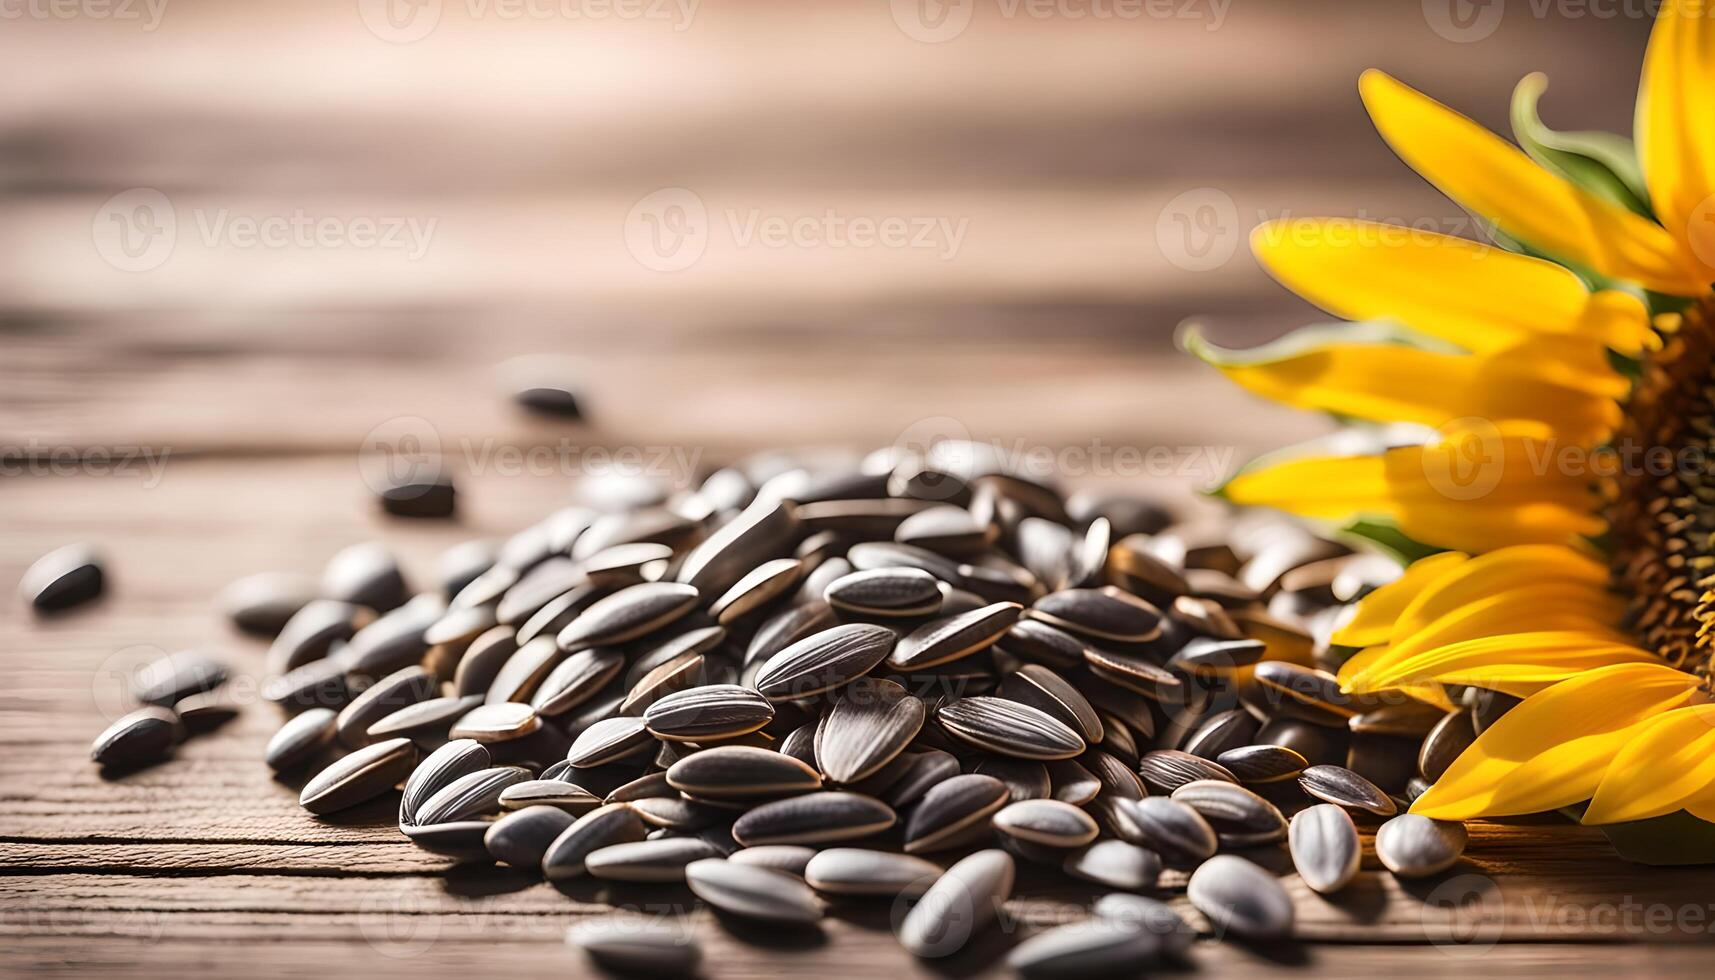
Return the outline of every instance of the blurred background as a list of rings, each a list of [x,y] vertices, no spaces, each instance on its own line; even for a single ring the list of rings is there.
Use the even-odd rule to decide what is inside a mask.
[[[810,443],[885,445],[923,419],[950,419],[980,438],[1235,448],[1239,456],[1319,431],[1319,422],[1264,408],[1172,349],[1175,325],[1199,314],[1218,343],[1257,343],[1317,317],[1260,272],[1242,243],[1260,219],[1296,214],[1359,215],[1469,235],[1465,217],[1398,163],[1369,127],[1354,89],[1360,70],[1379,65],[1503,132],[1511,87],[1531,69],[1551,75],[1542,113],[1552,127],[1628,130],[1647,5],[1603,2],[1190,0],[374,0],[5,0],[0,38],[0,444],[33,453],[100,445],[168,448],[176,459],[348,455],[389,419],[426,419],[442,441],[489,436],[513,446],[569,437],[589,445],[695,445],[709,464],[756,447]],[[527,367],[574,384],[587,417],[581,425],[532,418],[508,397]]]

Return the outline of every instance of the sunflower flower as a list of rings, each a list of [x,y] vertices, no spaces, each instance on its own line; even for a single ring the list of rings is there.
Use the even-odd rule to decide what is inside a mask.
[[[1352,527],[1387,526],[1431,555],[1365,599],[1334,642],[1359,649],[1338,675],[1348,692],[1404,691],[1443,700],[1443,685],[1481,687],[1525,699],[1486,731],[1411,807],[1429,817],[1454,819],[1521,814],[1589,803],[1582,820],[1600,825],[1684,812],[1715,822],[1715,706],[1709,671],[1715,633],[1715,24],[1707,2],[1666,2],[1649,41],[1637,103],[1635,144],[1615,135],[1551,133],[1534,118],[1541,76],[1528,77],[1514,96],[1515,146],[1378,70],[1361,77],[1360,94],[1379,132],[1398,155],[1439,190],[1488,223],[1495,246],[1415,229],[1344,219],[1297,219],[1263,224],[1251,238],[1257,259],[1286,286],[1349,324],[1311,328],[1255,351],[1225,352],[1188,333],[1187,346],[1246,389],[1292,407],[1330,413],[1387,435],[1374,452],[1291,452],[1257,462],[1225,486],[1226,498]]]

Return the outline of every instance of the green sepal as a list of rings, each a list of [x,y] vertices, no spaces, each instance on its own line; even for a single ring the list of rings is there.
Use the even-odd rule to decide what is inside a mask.
[[[1358,539],[1385,553],[1405,566],[1447,550],[1443,548],[1418,542],[1405,533],[1390,519],[1375,517],[1359,517],[1333,530],[1338,537]]]
[[[1461,347],[1415,331],[1395,321],[1374,320],[1364,321],[1320,323],[1299,328],[1275,340],[1255,347],[1243,349],[1224,348],[1211,343],[1204,337],[1201,325],[1194,320],[1180,324],[1175,339],[1180,349],[1207,364],[1217,367],[1240,367],[1275,363],[1304,355],[1331,345],[1394,345],[1441,353],[1463,353]]]
[[[1715,865],[1715,824],[1697,818],[1682,810],[1655,818],[1597,826],[1620,856],[1635,863],[1654,866]],[[1579,820],[1587,807],[1587,803],[1564,808],[1561,812],[1574,820]]]
[[[1633,143],[1630,139],[1616,134],[1588,131],[1558,133],[1544,125],[1538,115],[1537,103],[1547,86],[1546,75],[1533,73],[1524,77],[1515,89],[1511,106],[1511,118],[1515,136],[1524,151],[1545,168],[1598,197],[1646,217],[1653,217],[1646,185]]]

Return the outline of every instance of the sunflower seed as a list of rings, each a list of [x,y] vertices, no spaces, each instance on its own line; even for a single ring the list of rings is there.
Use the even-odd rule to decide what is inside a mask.
[[[570,590],[550,600],[517,625],[517,639],[520,644],[527,643],[537,639],[546,639],[551,642],[592,604],[603,596],[606,590],[600,586],[586,584]]]
[[[1185,803],[1162,797],[1146,797],[1141,799],[1118,801],[1119,810],[1127,818],[1134,837],[1127,838],[1130,842],[1157,852],[1170,861],[1199,862],[1214,854],[1218,846],[1217,833],[1200,812]]]
[[[1092,675],[1126,690],[1152,700],[1177,703],[1183,699],[1183,683],[1180,678],[1168,670],[1143,657],[1117,653],[1093,647],[1085,647],[1085,660]]]
[[[1253,785],[1277,782],[1297,777],[1309,765],[1303,756],[1287,747],[1274,745],[1250,745],[1230,749],[1219,754],[1214,760],[1229,771],[1240,783]]]
[[[958,759],[949,753],[934,749],[929,749],[921,752],[908,752],[901,755],[910,757],[898,778],[882,794],[882,799],[896,809],[902,809],[917,802],[934,786],[959,774]]]
[[[790,503],[759,497],[733,519],[722,526],[687,554],[678,572],[677,581],[694,586],[703,595],[722,595],[747,572],[767,560],[781,556],[789,550],[798,533],[797,521]]]
[[[1307,794],[1326,802],[1353,809],[1363,810],[1379,816],[1390,816],[1397,812],[1397,807],[1387,795],[1367,779],[1344,767],[1329,765],[1320,765],[1306,768],[1297,781],[1299,785]]]
[[[416,846],[434,853],[466,860],[488,857],[485,841],[486,832],[492,827],[492,823],[485,820],[468,820],[428,825],[401,825],[400,831]]]
[[[923,726],[927,710],[922,702],[893,681],[864,678],[842,688],[839,698],[816,731],[814,751],[822,770],[832,782],[850,785],[874,774],[899,754],[916,736]]]
[[[1285,836],[1287,828],[1286,820],[1278,808],[1251,791],[1233,783],[1216,780],[1198,780],[1183,785],[1172,792],[1171,799],[1192,807],[1213,827],[1222,843],[1231,846],[1251,846],[1280,840]]]
[[[577,542],[573,557],[579,560],[592,585],[605,588],[621,588],[648,582],[655,578],[673,555],[673,548],[664,544],[640,541],[618,544],[596,550],[585,546],[600,540],[599,527],[593,526]],[[616,515],[616,520],[625,521],[625,515]],[[624,531],[615,525],[615,531]]]
[[[1046,767],[1041,763],[1030,760],[1010,758],[1002,756],[990,756],[977,763],[972,772],[1000,779],[1007,787],[1010,801],[1017,802],[1025,800],[1050,798],[1052,791],[1052,783]]]
[[[1458,711],[1447,714],[1426,736],[1421,746],[1418,757],[1418,769],[1423,778],[1432,783],[1441,778],[1456,759],[1476,740],[1477,734],[1472,713],[1467,711]]]
[[[908,617],[932,615],[941,607],[942,597],[939,580],[922,569],[906,567],[886,567],[852,572],[830,583],[821,596],[833,608],[860,615],[886,617]]]
[[[609,803],[579,817],[548,846],[541,861],[542,873],[551,881],[569,880],[586,874],[585,860],[592,852],[617,844],[643,841],[645,827],[635,812],[623,803]]]
[[[502,809],[515,811],[534,806],[547,806],[556,808],[576,816],[589,812],[602,805],[602,800],[578,785],[558,779],[545,777],[515,783],[505,788],[497,800]]]
[[[995,643],[1017,620],[1023,607],[1014,602],[995,602],[974,611],[934,620],[919,627],[899,641],[888,658],[888,663],[898,670],[914,671],[949,663],[977,652]]]
[[[459,696],[486,695],[497,676],[518,649],[514,627],[500,625],[482,633],[470,643],[460,655],[453,674],[453,693]]]
[[[37,559],[26,571],[20,581],[20,590],[25,600],[37,611],[48,612],[67,609],[96,598],[103,590],[105,577],[101,557],[87,545],[73,544],[58,548]]]
[[[651,741],[651,735],[645,726],[644,719],[632,716],[622,716],[600,720],[590,725],[580,733],[569,748],[566,758],[575,769],[592,768],[625,758],[645,748]]]
[[[467,738],[448,742],[429,755],[411,772],[404,785],[400,809],[400,823],[413,824],[417,822],[416,815],[423,802],[456,779],[489,767],[491,763],[490,752],[482,745]]]
[[[990,818],[1010,801],[1009,791],[1004,783],[994,777],[980,774],[965,774],[951,777],[931,787],[912,810],[906,824],[904,850],[912,854],[924,853],[959,845],[987,828]]]
[[[815,770],[793,757],[765,749],[747,746],[718,746],[688,756],[674,763],[666,772],[666,784],[685,793],[713,799],[738,799],[780,796],[817,790],[821,787],[821,777]]]
[[[402,605],[409,594],[400,566],[392,554],[380,542],[368,542],[351,546],[337,553],[326,566],[321,583],[321,594],[327,598],[369,607],[383,613]]]
[[[694,741],[734,737],[758,730],[774,718],[774,709],[767,699],[755,691],[732,684],[718,684],[672,693],[649,706],[642,717],[650,735],[672,741]]]
[[[287,720],[270,739],[265,749],[264,758],[271,769],[277,772],[289,771],[309,761],[334,741],[336,714],[331,709],[313,708]]]
[[[703,829],[731,819],[730,813],[716,806],[687,799],[681,796],[657,796],[631,801],[630,806],[648,826],[678,831],[691,831]]]
[[[726,626],[761,608],[795,587],[804,569],[802,561],[792,558],[781,558],[766,562],[753,569],[710,605],[708,612],[719,624]]]
[[[407,666],[382,678],[361,693],[340,711],[336,725],[338,739],[344,745],[354,748],[369,743],[369,728],[400,709],[426,700],[433,696],[438,685],[433,677],[420,666]]]
[[[1219,780],[1231,783],[1238,782],[1233,774],[1217,763],[1179,750],[1164,749],[1146,752],[1139,763],[1140,776],[1150,789],[1162,793],[1170,794],[1185,784],[1200,780]]]
[[[1062,864],[1063,870],[1071,876],[1113,888],[1137,891],[1154,889],[1163,866],[1160,857],[1152,851],[1121,840],[1106,839],[1095,842],[1069,853]]]
[[[832,848],[813,853],[803,871],[803,877],[816,891],[831,895],[891,897],[921,895],[942,873],[938,866],[928,861],[908,855],[856,848]]]
[[[894,646],[897,636],[891,629],[867,624],[847,624],[820,631],[790,645],[763,663],[754,680],[755,689],[771,701],[809,697],[836,688],[868,673],[885,660]]]
[[[1016,702],[1040,709],[1076,732],[1089,744],[1101,742],[1105,734],[1101,720],[1089,702],[1079,691],[1053,671],[1036,664],[1026,664],[1007,677],[1001,685],[1000,695]]]
[[[487,851],[496,861],[516,868],[538,870],[549,845],[574,822],[574,816],[557,807],[544,805],[528,807],[508,814],[489,826],[484,838]]]
[[[374,621],[374,613],[366,607],[328,599],[316,599],[299,608],[282,626],[272,642],[266,657],[267,670],[272,674],[285,674],[299,667],[327,656],[333,644],[349,640],[359,629]]]
[[[480,696],[459,697],[448,696],[434,698],[401,708],[371,724],[364,735],[367,742],[396,737],[407,737],[419,742],[437,743],[445,740],[454,722],[482,703]]]
[[[1024,618],[1014,623],[998,642],[1000,648],[1013,655],[1062,671],[1070,670],[1084,663],[1085,643],[1072,634],[1039,620]]]
[[[772,615],[759,626],[746,649],[744,661],[747,665],[769,660],[782,651],[807,637],[838,625],[838,619],[832,607],[820,599],[814,599],[800,605],[792,606]]]
[[[1157,958],[1161,950],[1160,940],[1149,932],[1133,928],[1121,923],[1098,918],[1059,926],[1032,936],[1011,950],[1006,963],[1020,975],[1029,978],[1083,978],[1091,975],[1110,976],[1137,974]]]
[[[847,558],[857,570],[872,570],[899,567],[915,568],[924,571],[945,582],[957,582],[960,578],[959,563],[919,546],[888,541],[871,541],[852,545],[847,552]]]
[[[500,810],[499,797],[506,788],[531,778],[530,770],[512,766],[501,766],[479,770],[453,779],[416,807],[414,823],[423,825],[470,820]]]
[[[1188,641],[1173,656],[1171,664],[1192,674],[1208,677],[1227,677],[1240,668],[1256,665],[1263,657],[1267,647],[1260,641],[1245,638],[1233,639],[1221,639],[1206,637],[1197,637]]]
[[[625,663],[625,657],[620,651],[609,648],[589,648],[572,654],[559,663],[537,687],[529,702],[539,715],[552,718],[563,715],[591,698],[617,676]]]
[[[271,637],[277,636],[296,613],[318,598],[318,584],[313,577],[290,572],[262,572],[235,580],[223,589],[217,601],[226,617],[238,628],[248,633]]]
[[[1071,632],[1096,639],[1127,643],[1141,643],[1154,639],[1161,634],[1162,615],[1157,608],[1142,599],[1111,586],[1095,589],[1068,589],[1048,594],[1035,601],[1030,610],[1030,616]]]
[[[1278,717],[1263,726],[1256,737],[1258,744],[1270,744],[1290,748],[1312,764],[1339,764],[1346,761],[1350,735],[1345,729],[1337,729],[1293,718]]]
[[[1447,714],[1441,708],[1418,701],[1407,701],[1399,703],[1384,704],[1349,718],[1348,727],[1354,733],[1374,734],[1422,739],[1432,731],[1436,724],[1444,719]]]
[[[341,658],[349,672],[359,677],[380,678],[421,661],[428,648],[424,638],[426,630],[445,613],[445,602],[438,594],[424,593],[391,610],[356,632],[341,653]]]
[[[607,880],[635,882],[672,882],[685,880],[685,867],[694,862],[722,856],[720,850],[706,841],[693,837],[668,837],[659,839],[610,844],[589,852],[583,859],[584,868],[590,875]]]
[[[849,792],[820,791],[766,803],[747,812],[732,825],[732,837],[746,847],[764,844],[817,844],[855,839],[882,832],[898,821],[894,811],[879,800]]]
[[[1341,692],[1338,680],[1332,674],[1276,660],[1270,660],[1257,664],[1253,677],[1264,691],[1284,695],[1300,705],[1337,716],[1342,722],[1360,712],[1349,696]]]
[[[898,940],[912,954],[921,958],[939,958],[958,952],[995,919],[1000,905],[1011,895],[1015,874],[1014,859],[1004,851],[990,849],[975,853],[954,864],[930,887],[898,926]]]
[[[1147,793],[1141,778],[1120,759],[1104,749],[1092,749],[1080,758],[1080,763],[1101,786],[1101,792],[1126,799],[1142,799]]]
[[[586,607],[602,594],[602,589],[591,584],[587,573],[582,566],[564,557],[557,556],[548,558],[522,574],[511,584],[505,588],[496,605],[496,615],[499,623],[516,627],[522,625],[548,604],[569,596]]]
[[[741,848],[728,855],[727,860],[737,863],[766,868],[803,878],[808,864],[818,853],[814,848],[798,845],[764,845],[752,847]]]
[[[642,715],[648,707],[667,695],[694,687],[706,682],[706,661],[701,653],[685,652],[653,667],[630,686],[620,706],[620,713],[627,715]]]
[[[1290,935],[1295,917],[1291,899],[1275,877],[1253,863],[1232,855],[1217,855],[1193,871],[1187,889],[1187,895],[1194,906],[1208,918],[1218,933],[1229,932],[1240,937],[1259,940],[1281,939]]]
[[[1471,708],[1474,730],[1480,735],[1514,707],[1521,703],[1521,699],[1504,693],[1482,689],[1472,688],[1467,691],[1467,702]]]
[[[1160,901],[1142,896],[1122,893],[1111,893],[1097,900],[1091,911],[1098,917],[1155,935],[1161,946],[1162,952],[1171,957],[1182,957],[1195,941],[1196,933],[1171,907]]]
[[[1083,739],[1074,731],[1041,710],[995,697],[970,697],[960,699],[942,707],[936,716],[942,727],[953,736],[987,751],[1014,757],[1044,760],[1071,758],[1083,752],[1086,746]]]
[[[605,916],[575,925],[568,931],[567,942],[581,948],[598,964],[619,972],[653,976],[692,976],[701,960],[700,948],[686,926],[635,916]]]
[[[818,921],[822,915],[814,893],[800,878],[774,870],[716,858],[695,861],[684,868],[685,881],[692,892],[718,910],[742,917],[789,925],[806,925]]]
[[[992,529],[981,524],[963,507],[947,505],[930,507],[909,516],[899,524],[893,536],[897,542],[927,549],[953,557],[973,557],[988,545],[992,537]]]
[[[1462,823],[1436,820],[1410,813],[1397,816],[1383,824],[1377,831],[1374,842],[1377,857],[1396,876],[1406,878],[1426,877],[1440,873],[1458,861],[1468,841],[1467,831]]]
[[[510,741],[533,733],[542,727],[542,721],[528,704],[513,702],[491,703],[475,707],[457,720],[451,728],[450,737],[456,739],[469,739],[488,744]]]
[[[1356,829],[1349,815],[1340,806],[1324,803],[1309,807],[1294,815],[1290,822],[1288,840],[1291,857],[1302,879],[1308,887],[1321,894],[1332,894],[1339,891],[1352,881],[1360,868],[1361,846]]]
[[[91,760],[102,766],[122,768],[155,762],[165,758],[185,735],[180,719],[172,710],[150,705],[129,713],[116,720],[93,741],[90,754]]]
[[[300,805],[313,814],[323,815],[365,802],[389,791],[410,773],[416,761],[416,750],[410,739],[392,739],[364,747],[334,762],[306,782],[300,795]]]
[[[644,582],[620,590],[595,602],[558,634],[558,645],[565,650],[617,644],[645,636],[681,618],[694,608],[698,598],[698,591],[691,586],[667,582]]]
[[[992,824],[997,831],[1026,842],[1057,848],[1079,848],[1095,839],[1100,831],[1094,820],[1077,807],[1051,799],[1033,799],[1011,803],[993,815]]]
[[[131,687],[133,696],[142,704],[160,707],[168,707],[189,696],[210,691],[225,683],[229,672],[224,665],[200,652],[187,650],[168,655],[142,666],[132,678]]]

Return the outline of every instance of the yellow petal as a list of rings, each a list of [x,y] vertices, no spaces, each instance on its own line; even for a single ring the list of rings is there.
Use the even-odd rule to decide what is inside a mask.
[[[1444,552],[1413,562],[1398,579],[1382,586],[1362,598],[1352,619],[1332,636],[1332,642],[1338,645],[1367,647],[1386,642],[1398,617],[1422,592],[1469,560],[1462,552]]]
[[[1482,687],[1525,698],[1547,687],[1590,670],[1622,663],[1659,664],[1659,659],[1613,633],[1571,629],[1510,633],[1454,642],[1402,658],[1376,658],[1340,680],[1345,689],[1355,693],[1368,693],[1433,682]]]
[[[1617,279],[1638,283],[1654,290],[1679,295],[1696,295],[1708,288],[1694,261],[1668,231],[1644,218],[1583,191],[1538,166],[1523,153],[1471,121],[1377,70],[1363,74],[1359,89],[1379,132],[1401,158],[1449,197],[1495,223],[1503,232],[1551,255]]]
[[[1610,573],[1606,565],[1591,556],[1568,547],[1553,545],[1525,545],[1498,549],[1464,563],[1424,589],[1401,611],[1389,639],[1399,643],[1427,630],[1445,617],[1456,616],[1487,600],[1517,595],[1520,590],[1547,585],[1583,587],[1580,598],[1618,613],[1606,594]],[[1512,608],[1524,623],[1530,622],[1530,606]],[[1497,632],[1516,632],[1541,626],[1517,625]]]
[[[1707,0],[1671,0],[1662,6],[1652,31],[1640,84],[1635,125],[1639,155],[1657,219],[1702,263],[1705,283],[1715,278],[1709,266],[1715,263],[1715,138],[1715,14]]]
[[[1639,820],[1674,812],[1715,784],[1715,704],[1701,704],[1667,712],[1649,721],[1612,761],[1581,821],[1587,824],[1603,824]]]
[[[1529,813],[1560,808],[1591,797],[1614,756],[1657,714],[1685,704],[1695,695],[1696,678],[1661,664],[1622,664],[1589,671],[1534,695],[1507,713],[1483,734],[1412,807],[1412,812],[1444,820]]]
[[[1523,437],[1474,435],[1446,439],[1429,446],[1398,447],[1376,455],[1292,459],[1243,473],[1227,484],[1224,493],[1233,503],[1276,508],[1316,520],[1345,521],[1362,515],[1391,519],[1410,537],[1426,544],[1463,551],[1482,551],[1524,543],[1565,543],[1581,535],[1599,534],[1604,526],[1594,512],[1594,500],[1587,479],[1568,469],[1537,464],[1552,458],[1552,447]]]
[[[1555,263],[1436,233],[1351,219],[1280,219],[1260,225],[1251,235],[1252,250],[1268,270],[1287,287],[1328,312],[1349,320],[1393,320],[1476,353],[1496,350],[1533,335],[1580,336],[1633,355],[1655,341],[1644,304],[1634,296],[1613,290],[1590,293],[1576,275]]]
[[[1241,357],[1208,357],[1228,378],[1256,394],[1295,408],[1329,412],[1372,421],[1411,423],[1435,429],[1461,418],[1480,417],[1503,429],[1545,440],[1558,438],[1581,446],[1601,442],[1621,417],[1615,398],[1626,392],[1626,382],[1610,369],[1599,345],[1583,341],[1584,363],[1567,363],[1578,354],[1564,347],[1549,354],[1537,345],[1483,355],[1450,354],[1395,344],[1369,343],[1329,343],[1275,361],[1247,362]],[[1599,371],[1591,370],[1600,357]]]

